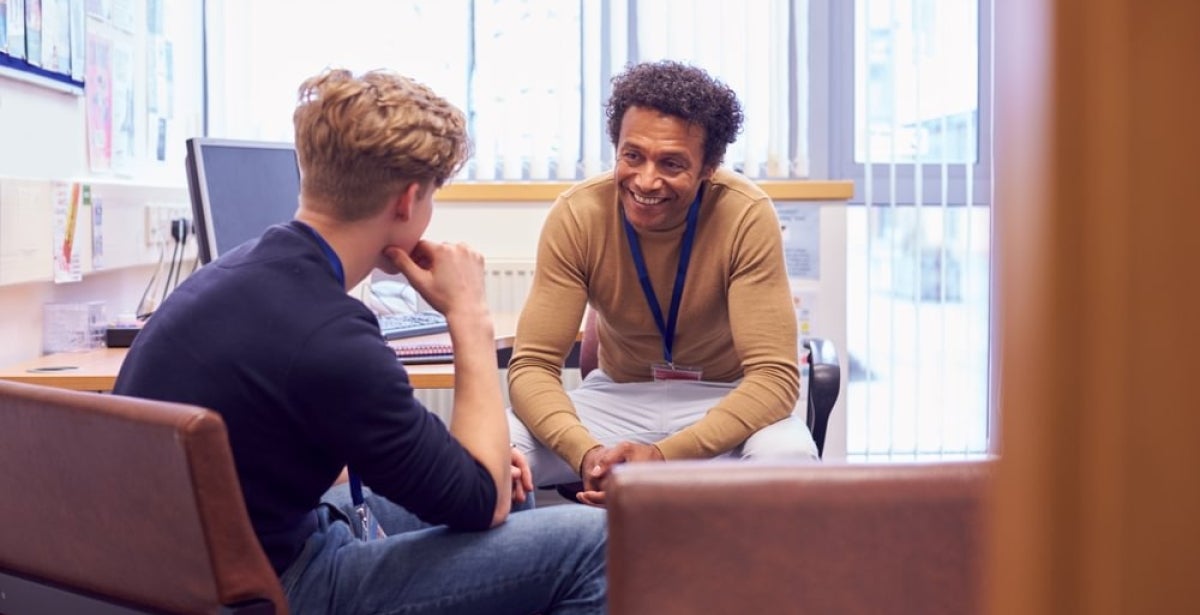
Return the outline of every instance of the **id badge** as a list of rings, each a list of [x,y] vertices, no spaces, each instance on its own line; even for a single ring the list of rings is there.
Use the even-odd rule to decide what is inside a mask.
[[[652,375],[655,381],[685,380],[696,381],[701,380],[703,368],[697,367],[666,363],[657,363],[651,365],[651,369]]]
[[[365,502],[354,507],[356,519],[355,520],[359,525],[360,539],[367,541],[384,538],[387,536],[371,512]]]

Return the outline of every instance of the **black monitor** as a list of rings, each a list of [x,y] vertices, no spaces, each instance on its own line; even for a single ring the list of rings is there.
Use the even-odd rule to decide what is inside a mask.
[[[289,143],[259,142],[195,137],[187,140],[186,164],[195,231],[198,239],[198,256],[201,263],[208,263],[250,239],[256,238],[270,226],[292,220],[297,209],[300,186],[300,178],[294,146]]]

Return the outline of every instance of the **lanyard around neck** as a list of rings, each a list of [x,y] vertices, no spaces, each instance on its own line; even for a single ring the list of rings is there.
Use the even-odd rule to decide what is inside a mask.
[[[663,340],[664,360],[669,364],[673,364],[673,344],[679,308],[690,261],[690,255],[694,241],[700,205],[704,190],[703,183],[687,213],[686,222],[668,316],[665,322],[662,311],[649,278],[649,274],[635,229],[621,211],[623,223],[632,256],[642,290]]]
[[[329,243],[314,229],[310,226],[297,220],[296,224],[307,231],[316,241],[323,254],[333,269],[337,280],[341,287],[345,288],[345,275],[343,266],[340,259]]]

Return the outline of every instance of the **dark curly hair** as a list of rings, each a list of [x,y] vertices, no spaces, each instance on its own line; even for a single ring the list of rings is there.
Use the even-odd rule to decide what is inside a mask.
[[[719,165],[724,156],[727,146],[735,141],[741,128],[744,117],[741,106],[733,90],[701,69],[674,61],[666,60],[633,65],[612,79],[612,92],[606,107],[609,135],[615,147],[618,142],[622,122],[626,111],[632,106],[650,108],[679,118],[702,127],[705,131],[704,162],[705,167]]]

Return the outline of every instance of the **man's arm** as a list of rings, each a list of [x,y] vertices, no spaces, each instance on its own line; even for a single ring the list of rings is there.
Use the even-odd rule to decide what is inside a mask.
[[[561,373],[563,363],[576,339],[587,302],[586,279],[578,246],[570,239],[580,235],[561,200],[550,212],[540,237],[536,270],[532,286],[518,322],[516,344],[508,372],[510,397],[514,412],[536,438],[578,470],[585,452],[598,444],[579,420],[574,406],[562,386]]]
[[[445,315],[454,348],[455,382],[454,406],[449,431],[469,453],[487,470],[495,482],[497,498],[491,526],[504,522],[510,510],[512,501],[512,459],[509,434],[495,361],[495,337],[493,321],[485,300],[482,256],[464,245],[435,244],[422,240],[414,250],[412,257],[394,248],[388,254],[413,286],[429,304]]]
[[[450,431],[463,446],[485,466],[496,481],[497,499],[492,525],[500,524],[508,515],[512,503],[511,455],[507,420],[505,416],[495,358],[495,337],[492,319],[484,304],[473,308],[465,306],[445,313],[454,349],[455,384],[453,413],[450,422]]]

